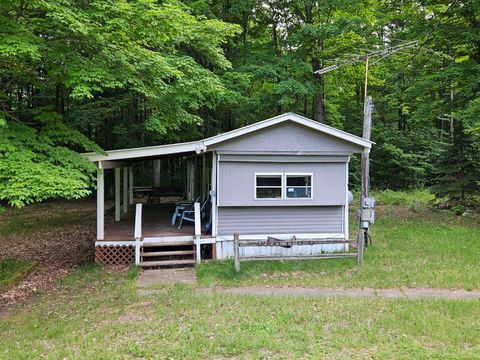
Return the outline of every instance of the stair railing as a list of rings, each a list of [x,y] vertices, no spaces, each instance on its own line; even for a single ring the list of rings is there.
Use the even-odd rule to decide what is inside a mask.
[[[195,223],[195,234],[196,254],[196,259],[197,263],[200,263],[201,259],[200,243],[201,235],[201,214],[200,205],[199,201],[194,203]]]
[[[136,266],[140,265],[140,252],[142,233],[142,205],[143,204],[140,203],[136,204],[135,221],[134,237],[135,239],[135,264]]]

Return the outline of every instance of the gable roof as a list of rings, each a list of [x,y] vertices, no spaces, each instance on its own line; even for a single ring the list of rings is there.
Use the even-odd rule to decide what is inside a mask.
[[[114,150],[106,151],[107,155],[95,153],[84,153],[83,156],[92,161],[121,160],[144,158],[167,155],[206,151],[208,147],[241,136],[285,122],[290,121],[302,125],[311,129],[360,146],[370,150],[373,143],[365,139],[307,118],[294,113],[289,112],[249,125],[224,133],[201,140],[190,142],[125,149]]]

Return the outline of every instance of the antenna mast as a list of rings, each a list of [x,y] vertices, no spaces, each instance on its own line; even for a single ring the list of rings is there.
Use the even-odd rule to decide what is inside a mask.
[[[351,65],[365,61],[364,109],[363,138],[369,141],[371,136],[371,126],[373,109],[374,109],[372,97],[367,95],[368,85],[368,80],[369,60],[373,59],[372,65],[386,58],[399,51],[418,46],[418,41],[411,41],[396,46],[390,47],[380,50],[369,52],[363,55],[358,55],[342,60],[336,60],[333,65],[328,66],[317,71],[313,74],[321,75],[347,65]],[[360,213],[359,226],[357,236],[357,265],[363,264],[364,248],[368,240],[368,229],[370,224],[374,222],[374,200],[369,197],[370,178],[369,175],[369,151],[363,151],[361,162],[362,184],[360,206]]]

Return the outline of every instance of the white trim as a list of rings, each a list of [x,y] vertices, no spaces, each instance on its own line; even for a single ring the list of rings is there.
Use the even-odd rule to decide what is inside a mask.
[[[374,143],[368,140],[307,118],[294,113],[286,113],[281,115],[252,124],[235,130],[198,141],[172,144],[106,151],[106,154],[90,153],[80,154],[91,161],[116,160],[141,158],[158,157],[173,154],[190,153],[199,151],[199,153],[207,151],[208,147],[231,139],[287,121],[291,121],[309,128],[335,137],[357,145],[363,147],[366,153]]]
[[[135,215],[134,235],[135,240],[136,239],[141,239],[142,237],[142,206],[141,202],[136,204]]]
[[[267,201],[275,200],[273,201],[283,200],[284,196],[284,173],[282,172],[255,172],[254,175],[254,200],[262,201],[269,200]],[[281,185],[279,186],[262,186],[258,187],[257,184],[257,176],[280,176],[281,181]],[[279,198],[257,198],[257,188],[273,188],[277,189],[280,188],[281,192],[281,197]]]
[[[95,241],[95,246],[135,246],[135,242],[134,240],[128,241],[110,241],[98,240],[100,241]]]
[[[97,240],[104,240],[104,169],[101,168],[102,164],[103,163],[99,162],[99,167],[97,170]]]
[[[159,156],[173,154],[187,153],[194,152],[201,144],[201,142],[196,142],[178,143],[172,144],[152,146],[124,149],[106,151],[106,155],[95,153],[83,153],[82,156],[85,157],[91,161],[114,160],[141,158]]]
[[[345,208],[344,213],[345,211],[344,218],[344,232],[348,239],[349,233],[349,209],[348,192],[349,168],[349,163],[347,160],[346,167],[346,191],[345,198],[346,196],[345,203]]]
[[[240,234],[238,239],[266,240],[269,237],[275,237],[281,239],[290,239],[294,236],[300,239],[335,239],[344,240],[346,236],[342,233],[306,233],[304,234],[260,234],[244,235]],[[234,237],[233,235],[216,235],[216,242],[229,241],[233,241]]]
[[[194,237],[193,235],[185,235],[183,236],[169,236],[149,237],[144,237],[143,240],[144,243],[160,242],[181,241],[193,241]]]
[[[211,192],[210,196],[211,204],[211,217],[212,221],[211,226],[211,232],[212,236],[216,236],[217,232],[217,184],[216,180],[217,174],[217,159],[216,161],[217,156],[215,152],[212,152],[212,160],[211,183]]]
[[[215,208],[216,212],[216,220],[215,235],[219,234],[218,233],[218,216],[219,198],[219,192],[220,186],[219,188],[220,180],[220,167],[219,156],[221,156],[217,154],[216,169],[216,204]],[[213,231],[212,229],[212,233],[213,235]]]
[[[201,234],[201,222],[200,203],[198,202],[194,202],[194,221],[195,219],[194,226],[195,236],[200,236]]]
[[[163,242],[167,242],[184,241],[188,242],[189,241],[196,241],[194,234],[189,236],[177,236],[155,237],[144,237],[142,243],[143,244]],[[200,240],[200,244],[214,244],[215,242],[215,237],[201,237]]]
[[[314,176],[312,172],[285,172],[284,175],[284,192],[285,196],[284,200],[289,200],[287,201],[294,200],[292,201],[299,200],[313,200],[314,198],[313,193],[314,195],[314,190],[313,186],[314,182]],[[306,188],[310,188],[310,197],[290,198],[287,195],[287,176],[310,176],[311,178],[311,185],[309,186],[293,186],[291,187],[301,188],[299,187]]]
[[[274,201],[285,200],[289,201],[308,200],[314,200],[313,189],[314,176],[312,172],[254,172],[254,200],[259,201]],[[301,188],[311,188],[310,197],[291,198],[287,196],[287,176],[311,176],[311,186],[304,186]],[[281,186],[257,186],[257,176],[281,176]],[[257,198],[257,188],[281,188],[281,198]],[[298,189],[301,186],[297,186]],[[290,187],[295,187],[294,185]]]

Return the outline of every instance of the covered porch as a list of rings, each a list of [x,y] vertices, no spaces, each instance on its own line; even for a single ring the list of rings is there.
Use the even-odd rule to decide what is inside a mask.
[[[97,230],[96,249],[102,249],[106,251],[110,248],[134,248],[135,264],[143,266],[147,263],[160,263],[164,254],[170,256],[166,261],[173,262],[170,255],[187,254],[186,247],[193,247],[195,251],[195,260],[200,261],[202,252],[208,247],[207,253],[214,257],[216,209],[216,178],[217,164],[216,153],[206,153],[206,149],[193,144],[189,147],[184,144],[175,144],[148,148],[128,149],[109,152],[108,161],[102,155],[97,162]],[[143,261],[143,256],[154,256],[156,261]],[[172,162],[177,166],[169,171],[168,167]],[[188,261],[181,258],[178,263]]]
[[[195,234],[195,227],[193,223],[187,222],[183,224],[179,230],[178,225],[178,220],[173,227],[170,221],[175,208],[175,204],[142,204],[142,236],[150,238],[188,236],[192,238]],[[129,205],[127,213],[121,214],[121,221],[109,221],[105,226],[104,240],[107,241],[135,241],[135,206]],[[205,230],[203,234],[205,237]]]

